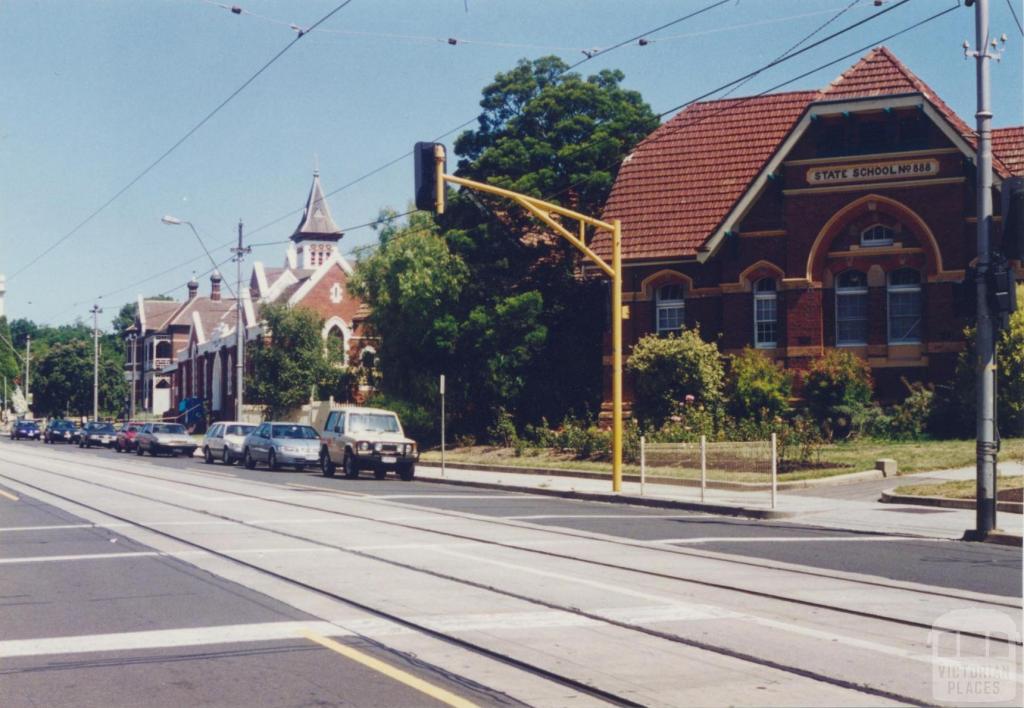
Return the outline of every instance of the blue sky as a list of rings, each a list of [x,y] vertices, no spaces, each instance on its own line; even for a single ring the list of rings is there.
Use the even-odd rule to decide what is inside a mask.
[[[241,217],[254,243],[285,240],[296,224],[317,162],[325,190],[331,192],[477,115],[481,88],[520,59],[558,53],[570,64],[584,58],[583,50],[608,47],[710,4],[709,0],[355,0],[301,40],[166,159],[38,263],[25,267],[123,188],[296,36],[290,25],[309,27],[343,0],[53,0],[7,0],[0,7],[0,270],[8,275],[7,315],[55,324],[84,319],[95,300],[105,309],[104,321],[140,293],[182,295],[191,273],[209,270],[209,263],[189,229],[162,225],[160,217],[167,213],[193,222],[220,261]],[[853,0],[731,0],[709,12],[649,36],[646,47],[634,43],[597,56],[577,69],[583,74],[618,67],[656,112],[667,110],[771,61]],[[973,11],[961,8],[885,44],[973,126],[975,62],[963,58],[962,41],[973,37]],[[754,78],[734,95],[756,94],[956,4],[956,0],[912,0],[881,17]],[[338,225],[350,227],[372,221],[383,206],[403,209],[413,194],[411,157],[329,197]],[[1022,124],[1022,37],[1005,0],[991,0],[992,32],[1009,37],[1002,62],[992,66],[995,126]],[[896,4],[860,0],[819,37]],[[785,90],[821,87],[857,60],[852,58],[788,85]],[[348,252],[376,241],[372,229],[347,229],[341,248]],[[283,244],[258,247],[254,256],[274,266],[283,259]],[[237,3],[245,12],[236,15],[225,7]],[[1021,0],[1011,0],[1021,18]]]

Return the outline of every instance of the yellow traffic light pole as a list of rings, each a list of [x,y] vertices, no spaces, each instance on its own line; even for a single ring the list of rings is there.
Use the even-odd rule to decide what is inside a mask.
[[[490,185],[444,173],[445,156],[443,145],[434,145],[436,171],[436,213],[445,213],[445,182],[507,198],[517,203],[570,243],[612,280],[612,394],[613,402],[612,443],[612,491],[621,492],[623,434],[622,379],[623,358],[622,329],[623,311],[622,300],[621,225],[618,219],[606,222],[540,199]],[[588,246],[585,238],[587,226],[610,233],[612,240],[612,261],[610,265]],[[552,217],[553,214],[577,221],[577,234],[572,233]]]

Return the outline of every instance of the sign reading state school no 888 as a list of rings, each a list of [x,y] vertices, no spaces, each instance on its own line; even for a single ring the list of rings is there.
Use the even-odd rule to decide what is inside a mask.
[[[820,185],[875,180],[910,179],[936,176],[939,172],[939,162],[934,159],[915,159],[911,160],[871,162],[844,165],[816,166],[807,170],[807,182],[812,185]]]

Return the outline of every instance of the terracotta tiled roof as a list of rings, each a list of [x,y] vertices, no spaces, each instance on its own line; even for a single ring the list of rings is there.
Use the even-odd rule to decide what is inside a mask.
[[[142,305],[147,329],[158,331],[163,330],[167,325],[171,317],[183,303],[177,301],[159,300],[143,300]]]
[[[1010,127],[1012,128],[993,129],[992,134],[992,143],[993,151],[1013,175],[1019,176],[1024,175],[1024,127]]]
[[[875,48],[821,91],[793,92],[692,104],[656,130],[624,161],[604,210],[604,218],[622,220],[624,259],[692,258],[703,243],[710,237],[812,103],[915,93],[921,94],[971,146],[976,145],[976,133],[924,83],[884,47]],[[1020,172],[1024,158],[1020,128],[994,131],[994,169],[1003,176]],[[610,256],[610,237],[599,233],[591,246],[602,257]]]
[[[707,102],[692,105],[660,127],[638,146],[622,166],[604,212],[604,219],[619,218],[623,224],[623,255],[629,258],[654,258],[692,256],[746,189],[750,181],[770,157],[806,107],[818,95],[814,90]],[[600,256],[609,254],[608,238],[601,233],[592,244]]]

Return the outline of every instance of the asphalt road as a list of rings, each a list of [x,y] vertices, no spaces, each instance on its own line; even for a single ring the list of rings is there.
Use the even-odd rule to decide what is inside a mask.
[[[1022,596],[1022,557],[1019,549],[991,545],[920,539],[874,540],[871,534],[771,521],[747,520],[680,511],[658,510],[488,490],[435,482],[401,482],[391,476],[385,480],[374,480],[368,472],[358,479],[325,478],[316,470],[248,470],[243,466],[206,465],[200,458],[147,457],[145,461],[172,469],[192,468],[272,484],[297,485],[392,499],[431,509],[456,511],[503,519],[518,519],[552,527],[592,532],[633,540],[654,541],[762,560],[797,564],[823,570],[836,570],[943,587],[1017,597]],[[49,452],[60,452],[101,464],[104,459],[128,457],[105,449],[80,450],[76,447],[46,446]],[[887,482],[875,480],[839,490],[853,498],[875,493],[875,488]],[[2,441],[0,445],[30,446],[36,443]],[[939,509],[921,508],[918,513],[944,513]]]
[[[112,529],[96,527],[55,507],[26,498],[15,504],[0,498],[0,637],[5,643],[25,639],[24,656],[0,656],[0,707],[39,706],[213,706],[217,705],[272,706],[352,705],[367,706],[442,705],[435,698],[312,641],[270,638],[285,622],[316,626],[319,620],[288,605],[132,541]],[[342,639],[347,647],[480,705],[514,705],[510,700],[365,639]],[[135,632],[158,637],[164,648],[127,648]],[[268,636],[266,640],[222,641],[228,631]],[[69,560],[93,555],[87,563]],[[95,559],[95,554],[110,554],[109,560]]]

